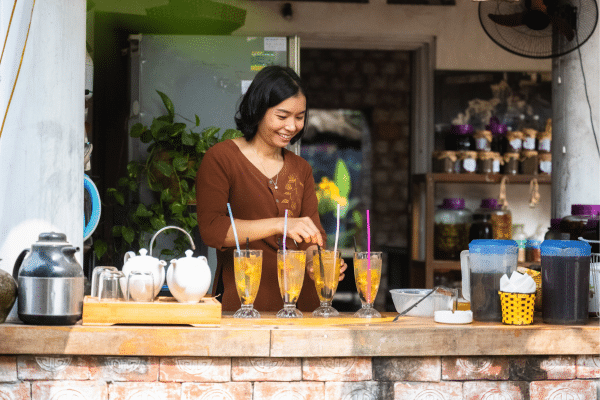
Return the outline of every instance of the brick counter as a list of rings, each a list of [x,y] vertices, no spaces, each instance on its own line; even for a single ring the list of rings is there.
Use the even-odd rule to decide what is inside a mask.
[[[300,324],[264,319],[260,322],[240,321],[225,317],[221,326],[201,327],[168,326],[56,327],[28,326],[17,324],[0,324],[0,373],[0,400],[192,400],[240,399],[255,400],[392,400],[526,400],[597,400],[600,383],[600,330],[596,319],[586,326],[556,326],[539,323],[526,327],[509,327],[498,324],[473,324],[465,326],[438,325],[428,320],[409,318],[393,324],[386,318],[375,324],[353,323],[351,319],[337,323],[324,323],[307,318]],[[290,354],[284,354],[286,343],[290,345]],[[328,354],[314,355],[319,349]],[[545,354],[539,350],[545,347],[549,350]],[[419,348],[424,354],[414,354]]]

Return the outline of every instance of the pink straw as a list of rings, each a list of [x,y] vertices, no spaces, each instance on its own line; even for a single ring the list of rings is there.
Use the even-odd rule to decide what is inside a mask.
[[[367,252],[368,256],[367,273],[367,302],[371,304],[371,247],[370,223],[369,210],[366,210],[367,226]]]
[[[282,268],[283,268],[282,272],[284,283],[284,288],[286,292],[288,289],[287,277],[287,273],[285,273],[286,265],[286,243],[287,229],[288,209],[285,209],[284,220],[283,246],[283,264]],[[287,298],[287,294],[286,294],[284,299],[284,303]]]

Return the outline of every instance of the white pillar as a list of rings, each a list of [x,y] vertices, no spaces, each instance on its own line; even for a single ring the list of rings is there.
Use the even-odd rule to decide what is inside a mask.
[[[552,173],[552,218],[560,218],[571,214],[571,204],[600,204],[600,160],[591,125],[592,118],[596,135],[600,141],[600,65],[599,30],[597,27],[595,33],[580,49],[553,60],[552,100],[553,104]],[[593,117],[591,117],[585,91],[583,73],[585,74],[585,80]]]
[[[65,233],[70,243],[83,249],[83,178],[85,47],[85,14],[86,2],[82,0],[36,0],[15,1],[0,1],[0,44],[8,39],[0,66],[0,121],[4,119],[7,108],[6,120],[0,138],[0,260],[0,268],[10,272],[19,253],[36,241],[40,233],[52,231]],[[29,33],[16,85],[15,81],[28,29]],[[9,22],[15,3],[16,8],[9,28]],[[76,255],[81,264],[82,251]]]

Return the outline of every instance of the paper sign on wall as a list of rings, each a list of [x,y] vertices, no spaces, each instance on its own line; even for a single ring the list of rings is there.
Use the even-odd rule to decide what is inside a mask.
[[[247,91],[252,81],[253,80],[242,80],[241,83],[241,92],[243,96]]]
[[[267,51],[278,51],[285,52],[287,48],[287,38],[285,37],[265,37],[264,40],[264,50]]]

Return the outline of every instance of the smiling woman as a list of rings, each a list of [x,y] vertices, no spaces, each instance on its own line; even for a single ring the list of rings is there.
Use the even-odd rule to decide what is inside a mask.
[[[234,311],[241,307],[235,286],[233,254],[236,232],[241,242],[246,241],[250,250],[263,250],[263,259],[261,283],[254,305],[259,311],[278,311],[283,305],[277,278],[277,251],[282,240],[286,240],[285,247],[290,250],[310,250],[324,244],[325,233],[319,220],[318,207],[311,166],[303,159],[284,148],[294,143],[303,135],[307,113],[307,102],[300,78],[291,68],[270,65],[258,73],[242,99],[235,118],[237,126],[244,136],[217,144],[206,153],[197,175],[197,211],[200,233],[204,242],[217,250],[217,267],[213,295],[222,294],[223,311]],[[319,304],[313,284],[303,286],[298,302],[298,309],[313,311]],[[304,282],[310,282],[309,273],[312,267],[312,258],[308,257]],[[286,235],[284,239],[284,215],[288,214]],[[232,215],[228,215],[227,203],[230,203]]]

